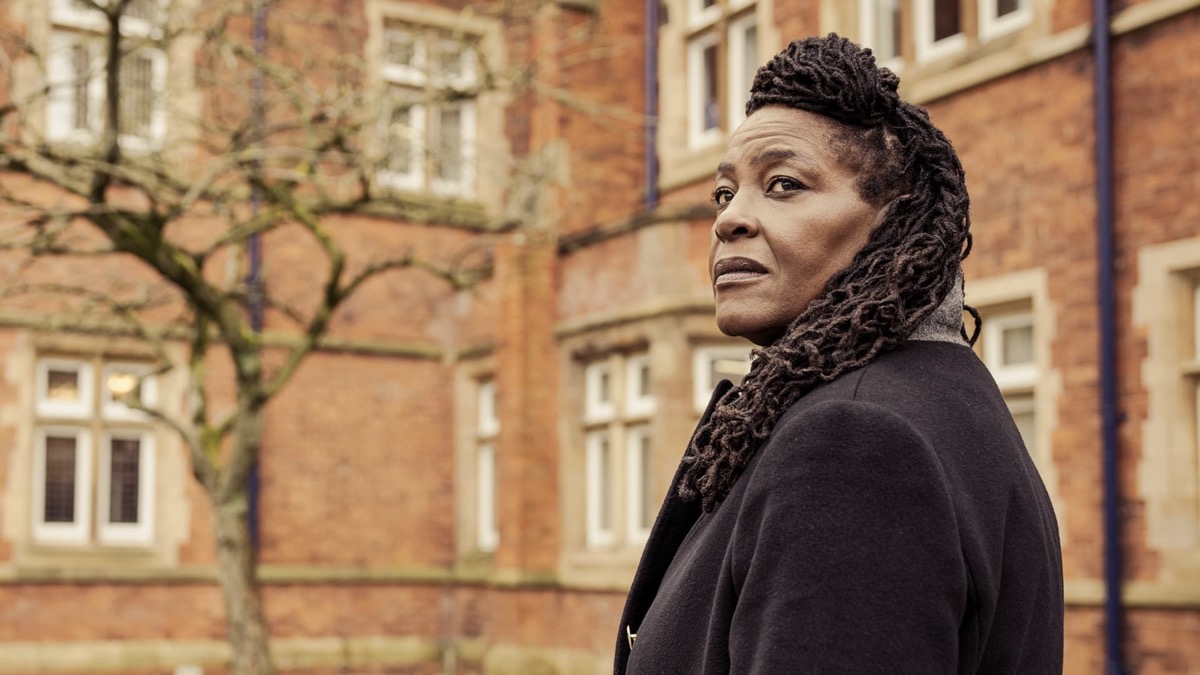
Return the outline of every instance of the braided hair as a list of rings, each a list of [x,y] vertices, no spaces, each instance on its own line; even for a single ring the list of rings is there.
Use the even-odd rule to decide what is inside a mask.
[[[785,106],[819,114],[833,122],[832,153],[858,174],[859,197],[876,207],[887,205],[887,213],[848,267],[832,276],[823,293],[813,300],[778,340],[754,354],[751,369],[740,385],[724,396],[695,436],[685,456],[679,494],[685,501],[700,499],[705,512],[716,508],[781,416],[795,402],[818,385],[864,365],[905,340],[924,319],[934,311],[961,277],[961,261],[970,252],[969,203],[962,166],[950,142],[931,122],[925,110],[899,99],[897,75],[876,65],[872,53],[837,35],[796,40],[758,71],[751,89],[746,115],[766,106]]]

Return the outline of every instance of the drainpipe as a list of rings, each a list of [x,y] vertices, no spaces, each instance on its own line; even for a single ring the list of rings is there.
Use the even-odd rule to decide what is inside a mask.
[[[646,50],[644,62],[645,109],[644,158],[646,182],[645,189],[647,211],[653,209],[659,202],[658,185],[658,159],[656,149],[658,118],[658,50],[659,0],[645,0]]]
[[[249,317],[252,330],[257,333],[263,329],[263,307],[261,271],[262,253],[261,235],[254,233],[247,242],[248,269],[245,280],[249,298]],[[257,457],[252,465],[247,479],[248,527],[251,547],[257,557],[259,545],[259,516],[260,477],[259,462]],[[262,143],[263,119],[263,92],[264,84],[261,70],[256,63],[252,81],[252,122],[257,143]],[[261,58],[265,52],[266,34],[267,2],[259,0],[254,4],[253,27],[253,46],[256,57]],[[261,193],[255,185],[251,192],[251,213],[257,215],[261,208]]]
[[[1111,43],[1108,0],[1094,0],[1094,96],[1097,196],[1098,293],[1100,328],[1100,363],[1103,464],[1103,508],[1105,579],[1105,634],[1107,675],[1124,675],[1122,654],[1121,557],[1121,537],[1118,513],[1120,497],[1118,479],[1118,426],[1121,414],[1118,406],[1115,337],[1116,332],[1114,278],[1115,267],[1111,77]]]

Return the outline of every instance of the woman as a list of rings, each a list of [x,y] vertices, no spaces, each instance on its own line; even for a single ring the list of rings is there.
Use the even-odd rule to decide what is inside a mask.
[[[1061,673],[1062,663],[1062,572],[1056,521],[1049,499],[994,381],[969,346],[963,323],[961,260],[970,249],[968,201],[962,168],[952,147],[923,110],[899,99],[895,75],[876,66],[870,52],[834,35],[794,42],[759,71],[752,87],[747,119],[732,136],[712,193],[717,207],[710,257],[718,327],[761,346],[742,385],[718,387],[689,447],[654,527],[627,600],[618,640],[615,673],[628,675],[839,673]]]

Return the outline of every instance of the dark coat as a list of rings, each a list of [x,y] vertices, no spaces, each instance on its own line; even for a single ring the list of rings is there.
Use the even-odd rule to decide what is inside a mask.
[[[676,495],[678,472],[651,534],[626,603],[617,644],[616,675],[847,673],[952,673],[1037,675],[1062,672],[1063,596],[1060,546],[1052,505],[994,381],[973,351],[961,344],[909,341],[864,367],[812,390],[783,415],[725,499],[714,512],[702,515],[697,502],[682,502]],[[626,629],[637,635],[631,655]],[[728,390],[727,382],[714,395],[714,401]]]

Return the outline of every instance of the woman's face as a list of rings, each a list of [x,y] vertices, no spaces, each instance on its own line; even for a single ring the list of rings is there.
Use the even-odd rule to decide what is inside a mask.
[[[835,124],[821,115],[782,106],[767,106],[756,111],[733,133],[726,153],[717,171],[714,195],[718,210],[711,243],[709,265],[716,302],[717,326],[728,335],[744,337],[759,345],[768,345],[783,335],[790,323],[820,294],[832,276],[849,265],[887,209],[869,206],[858,194],[856,175],[831,153]]]

